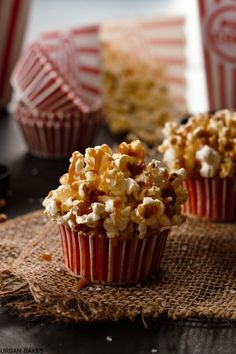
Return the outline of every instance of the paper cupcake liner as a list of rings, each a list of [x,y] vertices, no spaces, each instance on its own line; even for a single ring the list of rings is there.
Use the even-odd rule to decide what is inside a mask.
[[[232,178],[227,178],[223,179],[216,177],[218,178],[189,178],[184,182],[184,186],[187,190],[189,195],[187,202],[183,206],[183,212],[187,214],[204,218],[215,221],[236,221],[236,180]]]
[[[39,112],[36,119],[33,119],[31,113],[26,114],[25,109],[20,108],[15,111],[15,118],[20,128],[30,153],[38,157],[47,158],[65,158],[71,156],[72,152],[76,150],[83,151],[87,147],[91,145],[99,127],[101,119],[101,111],[99,110],[84,114],[80,113],[78,117],[74,116],[71,112],[71,115],[67,114],[67,119],[52,119],[59,116],[51,114],[44,115],[42,119]],[[49,115],[51,119],[46,119]]]
[[[161,262],[166,241],[169,232],[167,229],[158,235],[150,236],[146,239],[141,240],[136,238],[129,240],[123,240],[116,243],[111,239],[101,235],[90,237],[81,235],[77,232],[70,230],[65,225],[60,225],[60,230],[62,245],[63,255],[66,267],[74,275],[83,278],[88,278],[92,282],[101,282],[119,284],[125,284],[137,282],[147,279],[157,273],[160,268]]]
[[[36,43],[32,43],[18,62],[11,78],[11,82],[19,98],[32,109],[36,108],[42,111],[48,111],[52,112],[59,111],[66,112],[74,109],[78,109],[83,112],[88,112],[89,108],[87,104],[79,98],[76,92],[72,89],[64,76],[60,72],[54,61],[51,61],[49,57],[40,44]]]

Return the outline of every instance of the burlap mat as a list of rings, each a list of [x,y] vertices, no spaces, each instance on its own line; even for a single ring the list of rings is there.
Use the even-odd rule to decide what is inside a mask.
[[[65,321],[95,321],[116,320],[126,318],[133,319],[140,315],[145,322],[146,318],[156,319],[164,314],[171,318],[202,317],[229,320],[236,320],[236,224],[212,224],[195,220],[188,220],[184,226],[173,230],[168,240],[160,274],[156,279],[146,283],[127,287],[116,287],[100,285],[89,285],[82,289],[76,289],[77,279],[68,273],[65,268],[61,256],[60,239],[57,226],[46,220],[40,210],[0,225],[0,298],[4,299],[4,305],[16,311],[25,317],[35,317],[46,316]],[[52,261],[42,260],[39,255],[46,250],[52,254]]]

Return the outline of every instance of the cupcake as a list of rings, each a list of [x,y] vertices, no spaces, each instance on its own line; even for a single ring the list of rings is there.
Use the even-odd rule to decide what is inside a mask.
[[[225,109],[210,113],[206,113],[200,114],[190,117],[186,123],[178,127],[175,123],[167,123],[164,129],[165,138],[159,150],[163,155],[163,160],[169,168],[185,168],[187,175],[187,179],[183,182],[189,194],[189,198],[183,208],[186,214],[204,218],[216,221],[236,221],[236,181],[235,177],[236,173],[236,112]]]
[[[153,160],[149,163],[145,163],[145,151],[140,141],[136,140],[128,144],[124,142],[119,145],[118,151],[113,153],[107,144],[93,148],[87,148],[84,155],[77,151],[71,156],[69,171],[60,178],[60,185],[57,189],[50,191],[43,204],[47,216],[59,224],[64,258],[66,266],[74,275],[83,278],[87,278],[92,282],[101,282],[117,284],[124,284],[142,281],[157,273],[159,269],[167,237],[172,225],[181,225],[186,218],[181,214],[181,206],[186,200],[187,194],[182,185],[185,175],[184,169],[179,169],[170,174],[166,168],[161,167],[159,161]]]

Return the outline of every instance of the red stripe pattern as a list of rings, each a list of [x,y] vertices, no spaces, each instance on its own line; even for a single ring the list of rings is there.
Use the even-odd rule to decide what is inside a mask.
[[[26,51],[16,66],[11,79],[12,84],[15,90],[24,102],[32,109],[36,108],[42,111],[49,111],[53,112],[58,111],[67,112],[77,108],[84,112],[89,111],[89,107],[79,98],[70,86],[69,82],[58,72],[58,69],[55,65],[49,58],[47,54],[39,44],[33,43]]]
[[[40,36],[39,42],[30,49],[32,53],[29,53],[20,60],[12,78],[13,85],[16,90],[21,93],[21,99],[32,108],[54,111],[58,110],[69,111],[72,105],[81,105],[81,110],[85,109],[81,101],[78,101],[78,94],[84,101],[102,98],[102,80],[100,40],[99,36],[100,32],[100,26],[96,25],[72,29],[65,33],[57,31],[45,33]],[[186,109],[186,99],[185,97],[186,83],[184,75],[184,70],[186,63],[184,50],[185,46],[184,27],[184,21],[183,17],[175,17],[171,18],[159,18],[143,21],[138,21],[137,27],[143,37],[150,53],[157,61],[164,63],[168,63],[167,70],[167,79],[173,100],[176,100],[176,105],[181,109]],[[62,75],[56,75],[58,69]],[[35,90],[37,86],[41,89],[39,91]],[[65,86],[67,91],[61,89]],[[59,101],[60,106],[56,105]],[[29,66],[30,70],[26,70]]]
[[[82,95],[83,96],[87,96],[93,99],[102,98],[101,79],[101,56],[99,35],[100,31],[100,25],[94,25],[92,26],[87,26],[79,28],[75,28],[70,31],[68,40],[70,41],[73,52],[74,63],[73,64],[76,69],[75,69],[74,73],[76,77],[77,84]]]
[[[186,61],[185,50],[186,42],[184,30],[185,22],[184,17],[178,16],[179,17],[164,18],[158,17],[152,20],[141,21],[140,27],[141,35],[145,38],[147,47],[153,57],[158,61],[164,63],[166,71],[168,86],[174,102],[180,110],[186,110],[187,103],[186,102],[186,82],[185,73]]]
[[[19,102],[15,113],[15,117],[29,150],[32,155],[43,158],[53,158],[53,159],[70,157],[73,151],[77,150],[82,151],[87,147],[91,145],[97,133],[101,120],[102,115],[100,107],[96,110],[86,113],[75,111],[65,114],[61,112],[57,113],[43,113],[38,111],[33,112],[20,103]]]
[[[215,110],[227,107],[236,109],[235,71],[236,67],[236,56],[234,38],[234,31],[232,25],[236,17],[236,5],[234,1],[214,0],[198,0],[200,18],[202,30],[202,36],[204,57],[207,83],[209,107],[210,110]]]
[[[187,201],[183,206],[183,212],[189,215],[205,218],[214,221],[236,221],[236,180],[232,178],[227,178],[223,179],[216,177],[218,178],[188,178],[184,183],[184,187],[188,190],[189,197]]]
[[[69,229],[63,225],[60,225],[60,230],[63,254],[65,264],[69,271],[75,276],[88,278],[93,282],[100,282],[120,284],[125,284],[138,282],[151,277],[159,271],[166,241],[169,231],[165,230],[159,235],[155,236],[151,236],[146,239],[141,240],[135,239],[119,241],[115,245],[112,239],[100,235],[92,237],[82,235]]]
[[[11,93],[11,89],[9,79],[11,72],[18,58],[20,52],[28,16],[29,8],[30,4],[29,0],[7,0],[9,1],[0,0],[0,69],[0,106],[4,106],[10,101]]]

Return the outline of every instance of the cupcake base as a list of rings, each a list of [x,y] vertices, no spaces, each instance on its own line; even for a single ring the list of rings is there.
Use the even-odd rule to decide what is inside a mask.
[[[187,202],[183,206],[183,212],[188,215],[203,218],[214,221],[236,221],[236,179],[231,178],[227,178],[223,179],[217,177],[215,178],[187,178],[187,180],[183,182],[184,186],[187,190],[189,195]]]
[[[167,237],[170,230],[166,230],[161,233],[142,240],[137,239],[125,240],[117,240],[117,242],[102,235],[89,237],[77,232],[70,230],[63,225],[60,225],[60,229],[63,253],[65,264],[68,270],[74,275],[81,278],[87,278],[92,282],[102,282],[112,284],[128,284],[142,281],[156,274],[160,268],[160,266]]]

